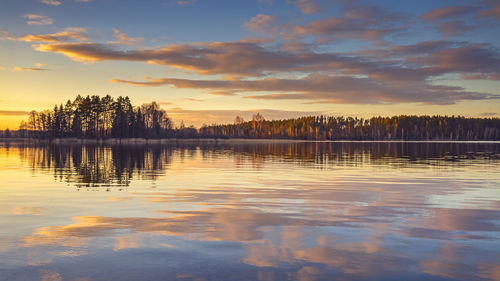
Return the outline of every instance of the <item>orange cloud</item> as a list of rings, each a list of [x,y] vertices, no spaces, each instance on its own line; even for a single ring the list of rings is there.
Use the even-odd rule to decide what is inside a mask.
[[[46,64],[40,63],[36,63],[35,66],[37,67],[14,67],[13,70],[16,71],[45,71],[49,69],[43,68],[41,67],[45,65]]]
[[[193,98],[185,98],[185,100],[197,102],[202,102],[205,100]]]
[[[28,34],[17,39],[21,41],[32,42],[44,42],[53,43],[67,41],[85,41],[89,39],[86,35],[82,34],[87,32],[87,30],[83,28],[70,27],[63,30],[63,31],[51,34],[39,34],[41,35]]]
[[[145,38],[132,38],[125,36],[127,35],[121,32],[117,29],[113,29],[113,36],[115,37],[116,41],[110,41],[107,43],[112,44],[131,45],[136,45],[140,43]]]
[[[14,67],[13,71],[44,71],[49,69],[34,67]]]

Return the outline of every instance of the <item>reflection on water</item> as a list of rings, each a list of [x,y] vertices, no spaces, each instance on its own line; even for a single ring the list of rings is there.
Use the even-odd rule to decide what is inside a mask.
[[[53,173],[55,177],[62,181],[74,183],[78,186],[128,186],[132,178],[154,180],[159,176],[164,175],[175,152],[180,159],[197,157],[198,150],[202,159],[208,159],[225,155],[234,156],[236,160],[250,157],[255,167],[267,160],[278,161],[288,161],[304,165],[321,165],[332,166],[345,165],[356,166],[365,164],[372,165],[404,166],[417,164],[444,165],[448,162],[455,162],[462,161],[462,164],[471,165],[471,160],[500,159],[499,144],[463,143],[446,144],[442,143],[305,143],[244,144],[234,145],[185,145],[181,146],[141,145],[111,146],[83,145],[42,145],[36,146],[16,145],[14,149],[19,151],[20,158],[27,162],[34,172],[45,172]],[[11,144],[4,145],[8,150]]]
[[[339,280],[500,280],[500,269],[500,144],[468,143],[301,143],[123,146],[31,145],[0,143],[0,280]]]
[[[34,172],[40,171],[54,173],[54,176],[62,181],[75,183],[79,186],[97,186],[128,185],[134,176],[141,179],[154,179],[159,175],[163,174],[168,165],[170,157],[171,150],[159,147],[127,146],[129,147],[117,146],[109,147],[89,146],[53,145],[55,146],[23,147],[19,148],[20,158],[27,162]]]

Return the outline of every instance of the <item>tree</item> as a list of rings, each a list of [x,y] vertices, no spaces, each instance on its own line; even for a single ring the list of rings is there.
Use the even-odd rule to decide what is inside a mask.
[[[245,122],[243,118],[244,117],[236,116],[234,122],[235,125],[240,125],[244,123]]]
[[[80,116],[80,112],[79,111],[75,111],[75,112],[73,115],[73,117],[71,129],[71,135],[74,137],[81,137],[83,136],[82,125],[82,120]]]

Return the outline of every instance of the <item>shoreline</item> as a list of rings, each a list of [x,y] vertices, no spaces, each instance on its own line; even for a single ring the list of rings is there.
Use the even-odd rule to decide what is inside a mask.
[[[500,144],[500,140],[480,140],[476,141],[456,140],[311,140],[289,139],[257,139],[235,138],[222,139],[216,138],[199,138],[179,139],[175,138],[161,139],[131,138],[118,139],[114,138],[104,139],[90,139],[68,138],[44,139],[22,138],[0,138],[0,142],[13,142],[36,143],[67,144],[86,144],[127,145],[168,144],[247,144],[278,143],[444,143],[468,143],[491,144]]]

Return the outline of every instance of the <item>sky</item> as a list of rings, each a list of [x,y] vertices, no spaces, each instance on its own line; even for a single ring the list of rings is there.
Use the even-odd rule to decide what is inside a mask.
[[[268,120],[320,114],[364,117],[408,114],[425,115],[460,115],[470,117],[500,117],[500,0],[426,0],[412,1],[390,0],[156,0],[0,0],[0,129],[15,129],[31,110],[49,109],[78,95],[129,96],[134,105],[156,101],[164,108],[176,124],[195,125],[232,122],[237,114],[248,120],[258,111]]]

